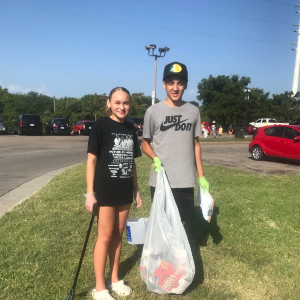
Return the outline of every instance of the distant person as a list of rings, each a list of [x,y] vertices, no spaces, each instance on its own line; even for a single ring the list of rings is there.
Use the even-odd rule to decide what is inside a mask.
[[[228,129],[228,131],[230,138],[232,137],[233,129],[232,125],[231,123]]]
[[[221,125],[219,127],[218,133],[219,137],[222,137],[223,131],[223,129]]]
[[[107,254],[109,258],[110,272],[110,281],[109,286],[114,292],[120,296],[126,296],[131,294],[131,288],[125,284],[123,280],[119,280],[119,266],[122,243],[122,235],[134,195],[137,207],[142,206],[142,200],[139,194],[136,169],[134,158],[141,156],[135,126],[125,120],[131,108],[131,98],[128,90],[119,86],[111,91],[107,100],[107,113],[108,117],[100,119],[94,123],[89,137],[87,166],[86,170],[87,192],[85,195],[86,199],[86,209],[91,212],[95,203],[99,206],[98,217],[98,236],[94,250],[94,265],[96,281],[96,286],[92,293],[93,300],[114,300],[105,285],[105,271]]]
[[[187,102],[183,101],[182,96],[187,87],[188,77],[187,67],[183,64],[176,61],[165,66],[163,76],[163,87],[166,92],[166,99],[148,108],[145,115],[142,148],[144,152],[153,162],[153,169],[151,169],[149,182],[152,201],[155,193],[157,175],[156,173],[163,166],[166,172],[180,215],[182,221],[192,221],[194,214],[194,187],[196,186],[195,167],[199,177],[199,184],[204,191],[209,190],[209,184],[204,176],[201,158],[201,149],[198,138],[202,135],[199,109],[195,106]]]

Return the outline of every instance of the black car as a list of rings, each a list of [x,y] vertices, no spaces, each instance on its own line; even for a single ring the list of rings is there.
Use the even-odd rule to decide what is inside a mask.
[[[133,117],[131,118],[127,118],[126,120],[131,123],[136,127],[137,131],[137,135],[143,135],[143,130],[144,118],[138,117]]]
[[[65,135],[70,135],[71,131],[71,128],[69,120],[66,118],[53,118],[49,120],[45,125],[46,134],[48,134],[55,135],[53,134],[60,135],[58,134]]]
[[[42,135],[43,125],[42,121],[39,115],[33,114],[23,114],[18,116],[14,123],[14,134],[18,133],[19,135],[26,134],[35,134]]]
[[[6,134],[7,132],[6,124],[5,123],[3,119],[1,117],[0,119],[0,134]]]

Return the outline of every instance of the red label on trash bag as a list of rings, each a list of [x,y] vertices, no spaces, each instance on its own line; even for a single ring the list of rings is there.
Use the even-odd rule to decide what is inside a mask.
[[[181,278],[183,276],[187,273],[181,270],[177,270],[175,266],[165,261],[163,261],[161,265],[157,268],[154,274],[158,279],[158,285],[167,290],[167,291],[171,291],[173,288],[177,288],[179,285],[179,281]]]

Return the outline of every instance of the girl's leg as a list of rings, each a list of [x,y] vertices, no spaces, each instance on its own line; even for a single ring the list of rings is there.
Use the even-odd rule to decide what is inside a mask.
[[[105,284],[105,274],[106,260],[109,246],[112,236],[114,230],[116,207],[106,207],[104,206],[99,208],[98,223],[98,236],[94,250],[94,265],[96,281],[96,291],[98,292],[106,289]]]
[[[112,236],[108,251],[109,257],[110,269],[111,279],[112,283],[115,283],[119,281],[118,275],[120,258],[122,243],[122,236],[124,229],[125,223],[127,219],[129,212],[131,204],[127,204],[129,205],[121,205],[116,207],[115,222]]]

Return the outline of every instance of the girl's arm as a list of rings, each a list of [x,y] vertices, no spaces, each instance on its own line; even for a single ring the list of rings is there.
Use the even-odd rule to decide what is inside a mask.
[[[133,168],[133,185],[134,197],[136,200],[136,207],[140,208],[142,204],[142,200],[140,196],[138,187],[137,176],[136,165],[134,161]]]
[[[93,208],[93,206],[97,201],[94,194],[94,183],[96,164],[97,160],[97,156],[91,153],[88,153],[87,164],[86,173],[87,193],[85,194],[86,200],[86,207],[88,211],[92,212]]]

